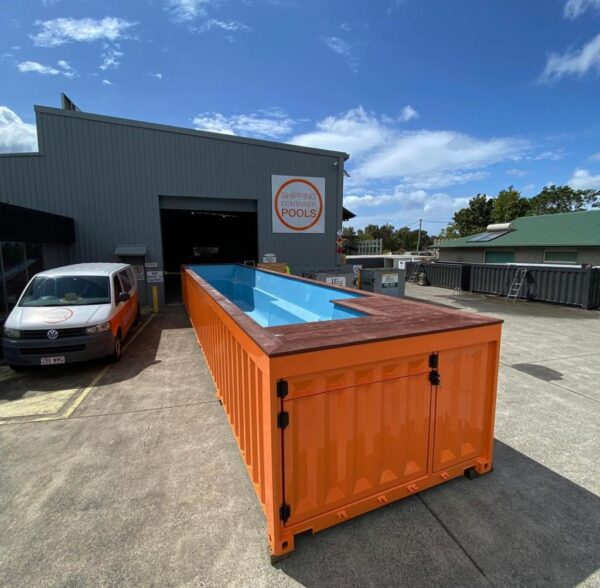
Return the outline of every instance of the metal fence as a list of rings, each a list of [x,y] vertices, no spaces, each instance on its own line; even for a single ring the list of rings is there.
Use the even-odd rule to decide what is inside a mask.
[[[374,239],[372,240],[360,240],[355,243],[356,251],[356,255],[382,255],[382,239]]]
[[[469,290],[470,286],[470,278],[471,268],[470,264],[463,264],[439,262],[431,263],[406,262],[406,274],[408,280],[414,273],[415,269],[418,269],[418,274],[424,273],[428,285],[445,288],[456,289]]]
[[[471,271],[470,290],[474,292],[488,293],[506,296],[516,273],[517,269],[525,267],[527,271],[525,280],[519,294],[519,298],[532,300],[578,306],[588,309],[595,309],[600,307],[600,268],[553,267],[495,264],[471,264]]]

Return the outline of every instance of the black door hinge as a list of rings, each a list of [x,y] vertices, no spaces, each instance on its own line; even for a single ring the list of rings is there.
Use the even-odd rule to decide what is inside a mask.
[[[276,393],[278,398],[285,398],[288,394],[288,382],[285,380],[278,380],[276,386]]]
[[[291,514],[291,508],[287,503],[283,502],[280,508],[279,515],[280,513],[280,519],[285,523],[290,518]]]
[[[277,427],[283,429],[287,428],[289,424],[289,413],[286,411],[282,411],[277,414]]]
[[[429,366],[431,370],[429,374],[429,380],[432,385],[436,386],[440,385],[441,381],[440,375],[438,371],[438,367],[439,357],[437,353],[432,353],[429,357]]]

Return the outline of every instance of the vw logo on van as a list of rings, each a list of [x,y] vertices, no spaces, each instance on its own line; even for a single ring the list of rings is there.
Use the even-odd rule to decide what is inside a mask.
[[[57,330],[53,329],[47,331],[47,338],[51,340],[55,340],[58,338],[59,334]]]

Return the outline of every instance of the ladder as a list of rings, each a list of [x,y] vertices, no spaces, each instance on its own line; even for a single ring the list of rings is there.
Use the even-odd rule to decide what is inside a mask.
[[[512,299],[514,303],[518,296],[525,281],[527,273],[527,268],[521,268],[523,267],[517,269],[513,278],[510,288],[506,297],[506,301]]]
[[[417,264],[413,269],[410,276],[408,281],[412,283],[417,283],[421,267],[421,264]]]

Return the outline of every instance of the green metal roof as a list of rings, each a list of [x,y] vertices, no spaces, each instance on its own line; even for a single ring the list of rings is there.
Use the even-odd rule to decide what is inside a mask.
[[[594,246],[600,247],[600,210],[596,211],[589,211],[521,217],[512,221],[513,231],[486,242],[468,242],[475,235],[440,242],[434,247],[445,248],[478,248],[482,249],[504,247],[512,247],[567,246],[571,247]]]

